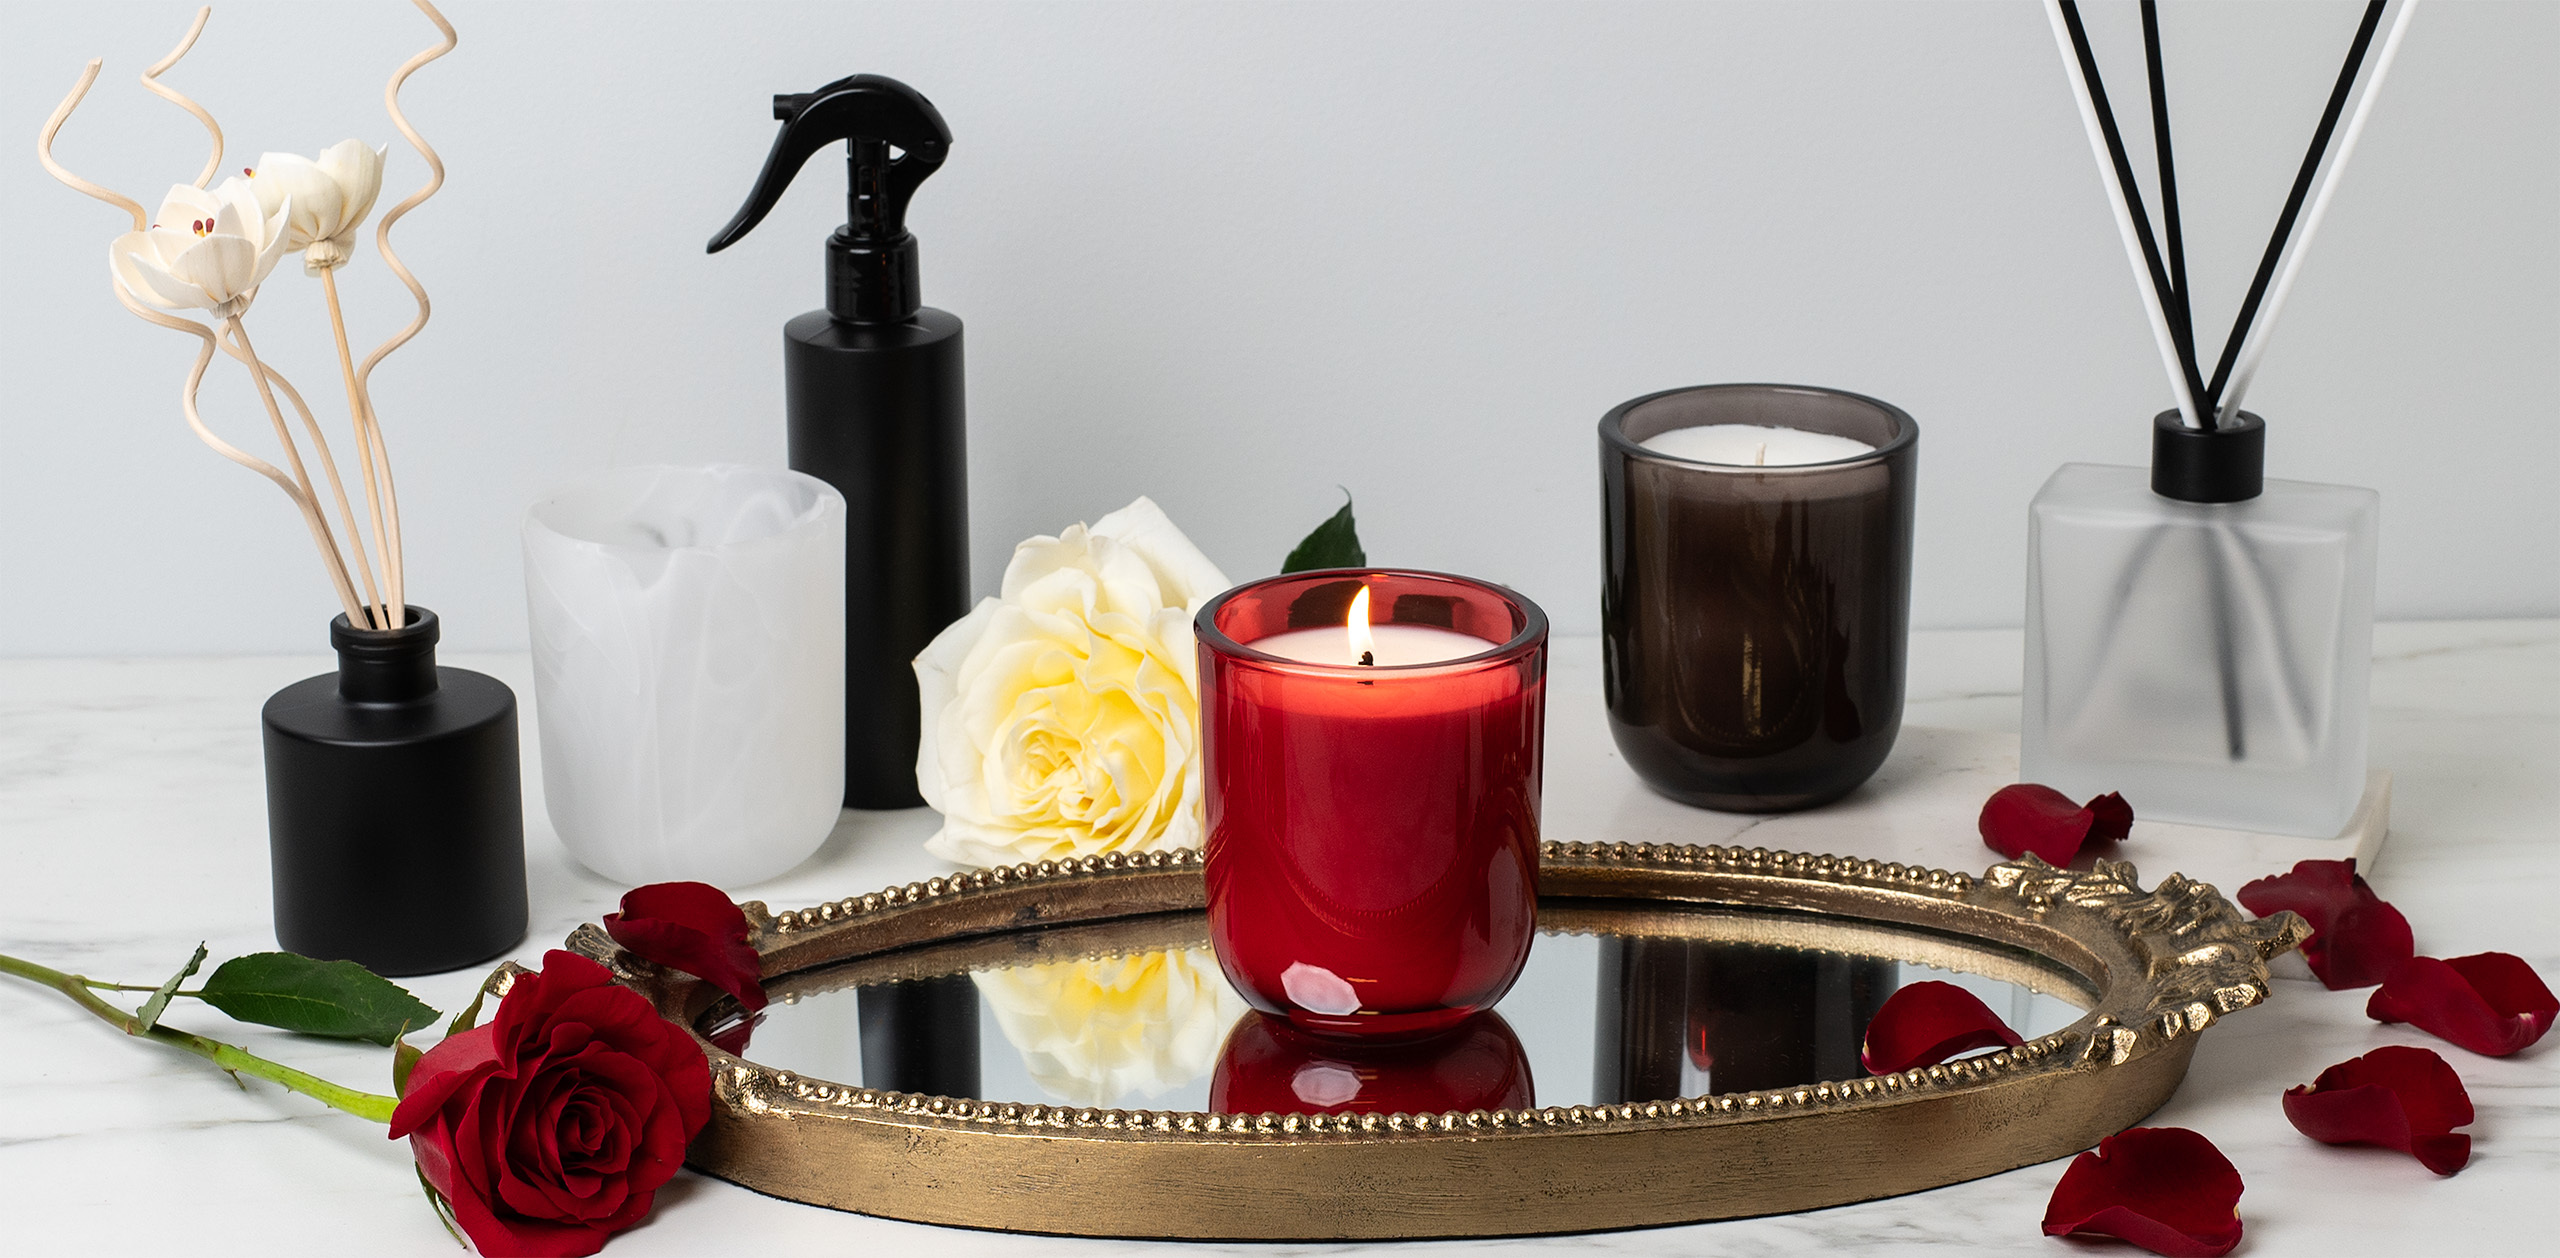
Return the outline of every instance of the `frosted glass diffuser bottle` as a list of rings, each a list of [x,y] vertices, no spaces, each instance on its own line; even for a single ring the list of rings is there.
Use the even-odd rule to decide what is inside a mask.
[[[2079,796],[2120,790],[2144,818],[2315,837],[2338,835],[2352,817],[2365,785],[2378,494],[2366,489],[2262,478],[2265,425],[2245,411],[2219,429],[2188,429],[2173,410],[2156,419],[2153,468],[2065,464],[2044,485],[2031,504],[2021,777]]]

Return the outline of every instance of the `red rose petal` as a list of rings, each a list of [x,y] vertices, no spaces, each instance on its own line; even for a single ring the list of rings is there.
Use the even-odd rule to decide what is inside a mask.
[[[2437,1175],[2451,1175],[2467,1164],[2471,1137],[2452,1133],[2452,1129],[2473,1122],[2474,1110],[2457,1073],[2434,1051],[2412,1046],[2389,1046],[2327,1068],[2312,1085],[2287,1090],[2283,1103],[2288,1120],[2308,1137],[2330,1144],[2370,1144],[2409,1153]]]
[[[717,888],[698,882],[670,882],[637,887],[621,898],[621,912],[604,916],[603,927],[618,944],[646,960],[696,976],[735,996],[752,1013],[768,1003],[760,982],[760,958],[748,941],[749,929],[741,909]]]
[[[2120,793],[2110,792],[2089,800],[2087,807],[2093,815],[2093,822],[2088,835],[2091,840],[2122,840],[2128,838],[2134,817],[2133,811]]]
[[[2414,955],[2413,935],[2403,914],[2378,897],[2356,872],[2354,858],[2339,860],[2303,860],[2288,873],[2255,880],[2242,887],[2237,896],[2243,907],[2262,918],[2288,909],[2302,916],[2315,932],[2300,948],[2307,963],[2329,989],[2340,990],[2380,984]]]
[[[2448,959],[2416,957],[2399,968],[2369,999],[2367,1015],[2386,1024],[2404,1022],[2474,1052],[2488,1056],[2508,1056],[2539,1041],[2560,1014],[2560,1002],[2526,962],[2510,954],[2490,952]]]
[[[2110,1235],[2170,1258],[2218,1258],[2237,1246],[2243,1229],[2235,1208],[2244,1188],[2238,1172],[2211,1142],[2196,1132],[2178,1128],[2131,1128],[2101,1142],[2095,1150],[2079,1154],[2054,1189],[2042,1227],[2047,1236],[2080,1232]]]
[[[2001,788],[1987,800],[1978,818],[1978,830],[1988,846],[2013,859],[2030,853],[2056,866],[2068,865],[2088,837],[2096,814],[2046,785],[2023,783]]]
[[[2017,1046],[2023,1040],[1978,998],[1961,987],[1941,981],[1922,981],[1897,988],[1878,1010],[1867,1027],[1860,1057],[1869,1073],[1879,1075],[1940,1063],[1956,1055],[1978,1049]]]

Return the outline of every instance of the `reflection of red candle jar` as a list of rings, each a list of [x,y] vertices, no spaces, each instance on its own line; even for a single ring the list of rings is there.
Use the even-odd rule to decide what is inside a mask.
[[[1434,573],[1334,569],[1283,576],[1230,590],[1197,616],[1206,792],[1208,910],[1213,942],[1225,973],[1250,1003],[1307,1031],[1346,1036],[1428,1036],[1493,1005],[1519,974],[1534,934],[1547,623],[1537,606],[1503,588]]]
[[[1211,1079],[1209,1108],[1220,1113],[1416,1113],[1529,1108],[1535,1106],[1532,1076],[1526,1052],[1499,1014],[1485,1013],[1446,1035],[1416,1044],[1353,1044],[1306,1035],[1280,1020],[1247,1014],[1230,1033]]]

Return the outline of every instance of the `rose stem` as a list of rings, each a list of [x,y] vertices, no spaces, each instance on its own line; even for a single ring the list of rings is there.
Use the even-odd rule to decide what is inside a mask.
[[[446,172],[439,156],[408,121],[399,105],[399,89],[416,70],[453,51],[459,44],[454,26],[427,0],[411,0],[439,31],[440,42],[414,55],[395,70],[385,86],[385,106],[396,127],[430,167],[430,180],[377,219],[376,244],[386,266],[412,294],[418,311],[410,323],[371,352],[356,373],[381,473],[389,532],[387,563],[392,602],[405,610],[405,565],[398,502],[369,389],[370,372],[389,354],[404,345],[424,328],[432,310],[425,290],[391,247],[388,233],[397,220],[432,196],[443,184]]]
[[[275,398],[269,372],[255,352],[239,315],[231,315],[225,321],[244,363],[250,371],[294,475],[311,506],[308,517],[345,600],[353,605],[357,599],[344,557],[318,506],[318,496]],[[327,446],[314,422],[310,431],[342,512],[352,530],[355,524]],[[371,613],[352,605],[348,609],[351,627],[364,628]]]
[[[127,1034],[156,1041],[205,1058],[226,1071],[265,1079],[367,1120],[388,1124],[398,1103],[397,1098],[354,1090],[254,1055],[235,1046],[164,1026],[142,1027],[139,1018],[104,1002],[90,992],[86,979],[0,953],[0,971],[53,988],[90,1013]]]
[[[362,542],[363,535],[353,515],[329,447],[306,401],[282,374],[271,366],[257,362],[255,366],[275,388],[281,390],[315,443],[320,460],[330,483],[353,549],[369,618],[374,628],[387,628],[389,624],[373,609],[383,601],[377,592],[372,566],[368,564]],[[235,356],[239,356],[237,347],[233,347]]]
[[[335,265],[321,271],[322,284],[347,396],[351,424],[354,428],[362,478],[367,499],[376,551],[386,583],[391,582],[394,569],[382,505],[382,485],[387,475],[387,457],[380,461],[381,471],[377,471],[376,447],[379,438],[358,386],[335,277]],[[395,628],[405,624],[405,607],[396,608],[384,603],[385,617],[377,623],[382,628]]]

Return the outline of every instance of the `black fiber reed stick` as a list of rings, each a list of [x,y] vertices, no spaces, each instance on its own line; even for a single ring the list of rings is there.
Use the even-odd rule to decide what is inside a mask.
[[[2096,114],[2121,193],[2129,208],[2146,268],[2165,313],[2176,311],[2178,299],[2137,187],[2127,151],[2107,97],[2097,63],[2075,0],[2060,0],[2058,4]],[[2197,409],[2194,419],[2202,427],[2213,427],[2212,411],[2205,405],[2203,383],[2192,347],[2180,346],[2179,365]],[[2175,313],[2169,314],[2173,335],[2180,320]]]
[[[2162,231],[2168,272],[2175,294],[2163,294],[2170,300],[2175,333],[2182,358],[2191,363],[2196,360],[2191,292],[2184,252],[2180,200],[2177,189],[2156,0],[2141,0],[2140,8],[2144,35],[2162,213]]]
[[[2205,426],[2214,427],[2221,395],[2291,233],[2383,13],[2385,0],[2369,0],[2365,13],[2275,229],[2239,311],[2208,388],[2197,395]]]

